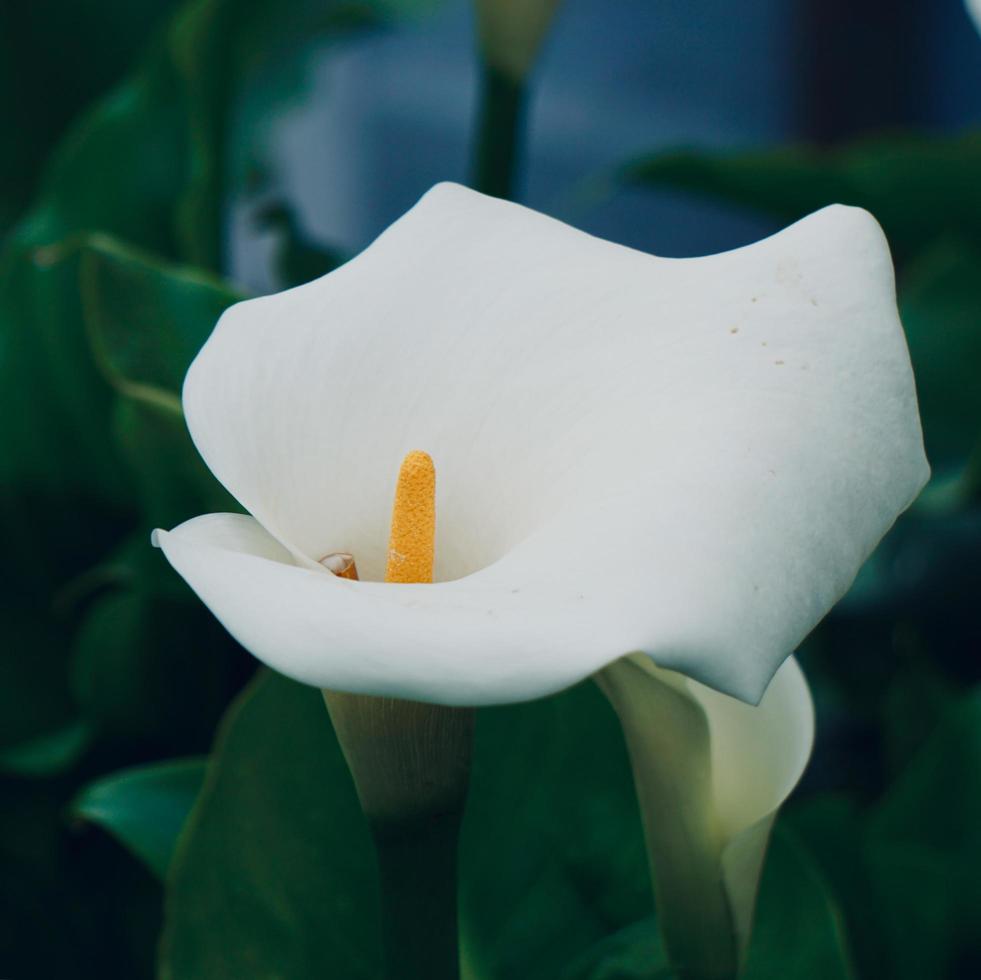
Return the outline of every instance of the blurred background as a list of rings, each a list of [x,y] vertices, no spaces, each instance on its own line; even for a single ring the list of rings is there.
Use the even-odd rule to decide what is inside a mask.
[[[764,881],[748,977],[966,978],[981,975],[981,617],[981,39],[960,0],[564,0],[529,74],[495,115],[469,0],[105,0],[98,4],[39,0],[0,6],[0,386],[3,396],[0,496],[3,649],[0,660],[0,976],[7,978],[377,977],[372,853],[326,720],[306,690],[262,676],[149,546],[149,531],[209,510],[235,509],[198,460],[180,418],[179,387],[188,363],[228,303],[317,277],[357,252],[439,179],[488,185],[475,164],[481,139],[500,146],[518,133],[518,153],[507,175],[514,198],[595,234],[661,255],[695,255],[741,246],[835,200],[870,208],[892,243],[934,480],[864,569],[853,591],[800,651],[818,706],[818,743],[809,772],[783,814]],[[463,859],[467,968],[473,977],[653,978],[664,974],[621,736],[603,701],[585,686],[542,704],[484,712],[470,830],[474,854]]]

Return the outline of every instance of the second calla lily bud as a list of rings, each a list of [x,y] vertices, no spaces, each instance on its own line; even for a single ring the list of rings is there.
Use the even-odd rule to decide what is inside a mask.
[[[521,81],[531,68],[561,0],[475,0],[478,33],[482,56],[487,63],[502,72],[515,82]]]
[[[750,706],[679,674],[658,668],[647,657],[636,655],[615,662],[596,675],[596,680],[619,716],[630,756],[650,860],[659,924],[672,963],[687,980],[729,980],[737,975],[747,952],[756,894],[769,836],[778,809],[798,782],[810,756],[814,731],[814,714],[808,686],[793,657],[780,667],[758,706]]]

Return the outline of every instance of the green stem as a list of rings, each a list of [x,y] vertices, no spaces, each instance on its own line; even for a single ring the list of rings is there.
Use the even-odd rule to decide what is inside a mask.
[[[396,699],[325,691],[324,696],[334,729],[343,750],[375,840],[378,858],[382,909],[382,927],[387,980],[457,980],[459,973],[457,927],[457,854],[459,833],[467,797],[475,711]]]
[[[523,81],[517,81],[488,63],[482,62],[480,85],[480,100],[473,167],[472,186],[480,192],[505,199],[514,198],[517,167],[523,143],[523,129],[526,101],[526,88]]]
[[[410,824],[387,828],[374,827],[379,864],[382,910],[382,930],[387,980],[458,980],[460,974],[457,919],[457,852],[461,816],[459,812],[429,817]]]

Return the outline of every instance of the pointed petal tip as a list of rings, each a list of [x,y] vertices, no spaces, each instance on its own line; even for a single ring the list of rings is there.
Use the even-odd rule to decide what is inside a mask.
[[[932,467],[926,454],[925,446],[922,443],[922,436],[921,439],[919,469],[919,476],[907,507],[911,506],[915,502],[931,480],[933,475]]]
[[[841,223],[848,222],[877,228],[881,227],[873,214],[864,207],[836,202],[827,205],[814,212],[815,216],[823,214],[829,218]]]
[[[834,202],[806,216],[790,227],[805,227],[815,231],[821,225],[827,230],[827,234],[847,241],[853,250],[858,243],[866,242],[884,247],[886,254],[889,255],[889,246],[884,230],[874,214],[862,207]]]
[[[744,632],[741,643],[730,637],[728,644],[725,635],[716,629],[701,635],[687,653],[676,659],[666,654],[665,645],[652,644],[638,651],[643,659],[648,660],[656,672],[666,670],[684,674],[693,682],[752,707],[757,707],[763,699],[773,679],[793,656],[784,638],[770,637],[764,645],[758,637],[748,642]],[[713,650],[715,655],[708,657],[698,654],[699,650]]]
[[[432,212],[441,212],[449,217],[463,213],[473,214],[475,209],[479,210],[486,208],[499,214],[521,212],[526,210],[522,205],[485,194],[463,184],[450,181],[442,181],[435,184],[422,194],[415,205],[408,213],[420,212],[424,214]]]
[[[426,200],[434,200],[484,196],[464,185],[453,181],[440,181],[430,187],[420,198],[420,202]]]

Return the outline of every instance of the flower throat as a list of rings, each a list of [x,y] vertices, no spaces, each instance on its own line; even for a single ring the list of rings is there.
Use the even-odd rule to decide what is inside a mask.
[[[435,531],[435,469],[431,457],[425,452],[413,450],[404,458],[398,475],[393,506],[385,578],[385,582],[403,584],[433,582]],[[359,579],[353,554],[337,552],[327,555],[319,561],[336,576],[352,580]]]

